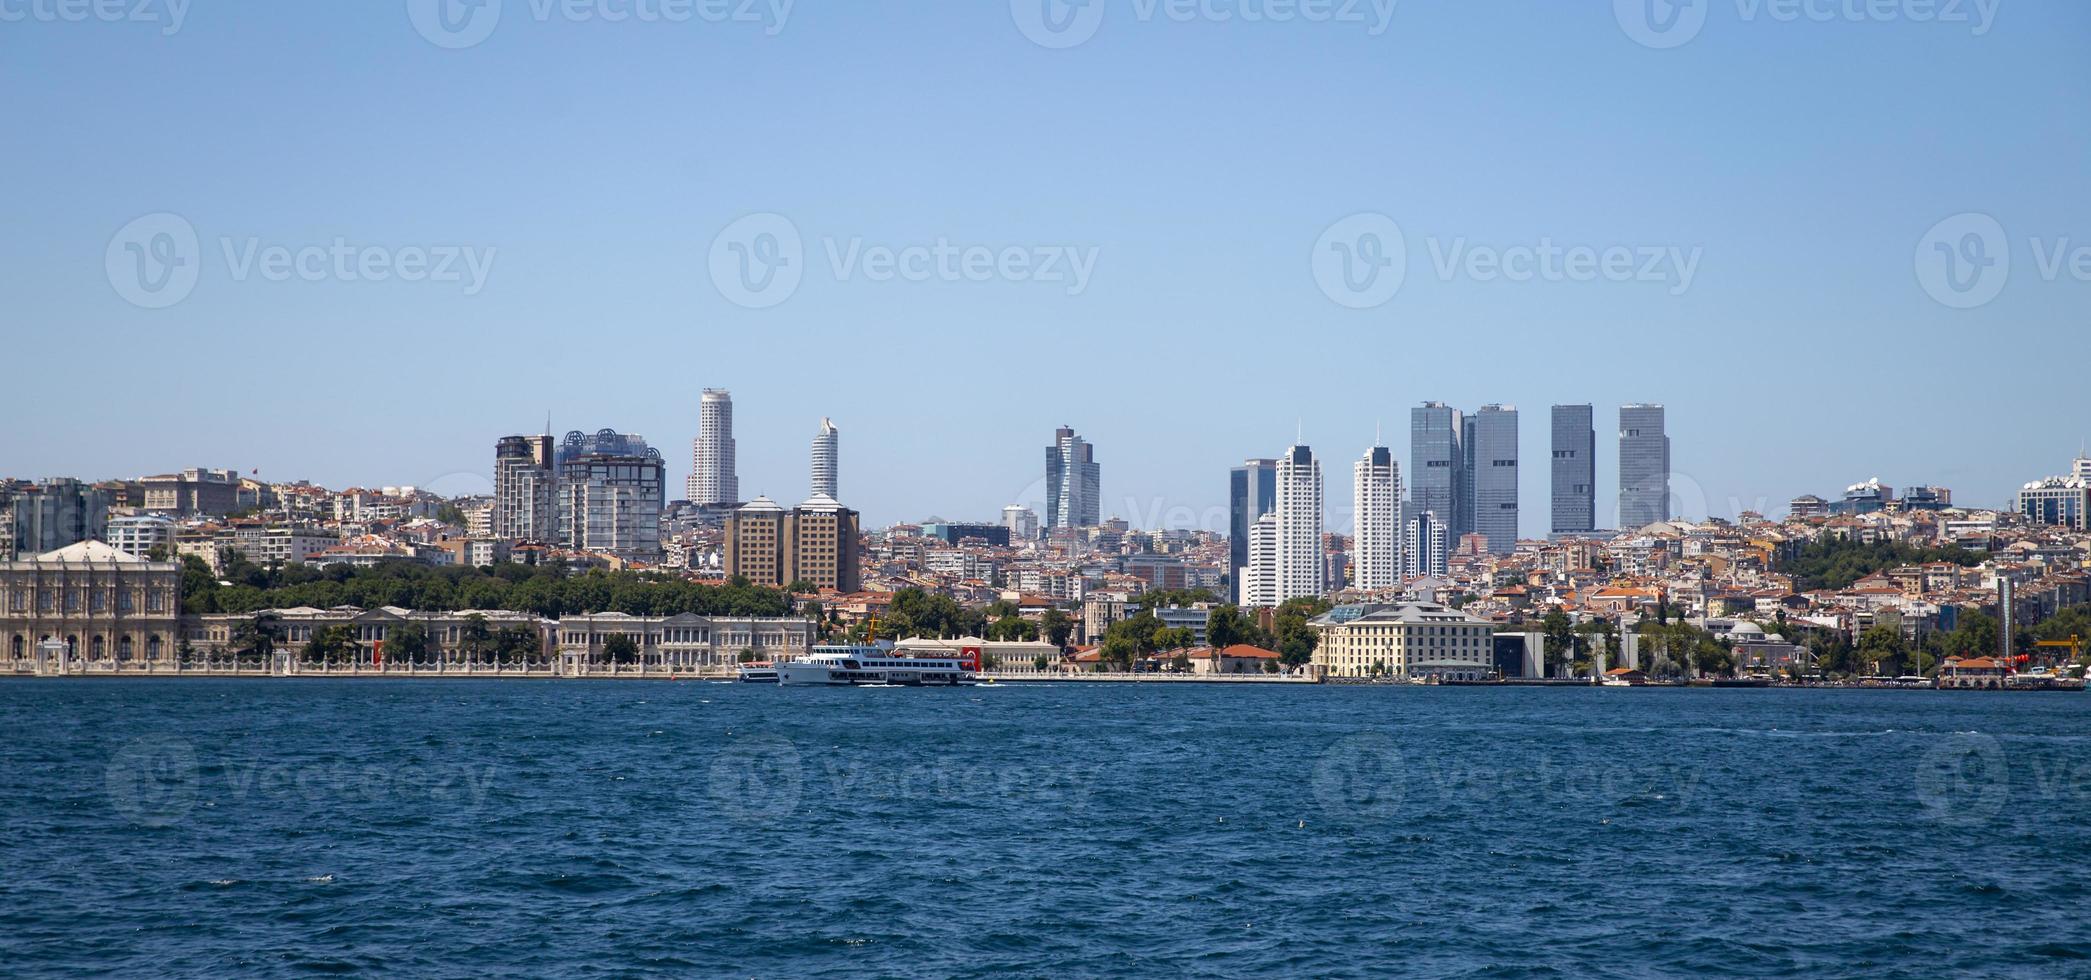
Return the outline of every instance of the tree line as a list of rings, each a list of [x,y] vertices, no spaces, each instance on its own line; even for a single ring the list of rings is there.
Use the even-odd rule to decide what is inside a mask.
[[[387,606],[434,612],[480,609],[522,612],[553,618],[579,614],[618,612],[638,616],[679,615],[782,617],[794,614],[794,599],[783,591],[753,586],[742,578],[723,584],[698,583],[655,573],[594,570],[571,575],[559,565],[527,566],[508,562],[486,568],[426,566],[410,562],[389,562],[372,567],[288,565],[268,569],[235,557],[221,563],[222,579],[194,556],[185,557],[180,600],[184,613],[245,613],[274,608],[350,606],[365,609]]]

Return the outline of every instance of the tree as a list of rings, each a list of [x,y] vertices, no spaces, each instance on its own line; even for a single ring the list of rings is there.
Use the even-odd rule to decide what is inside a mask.
[[[337,624],[323,627],[315,631],[304,647],[302,660],[307,664],[330,668],[341,662],[354,660],[360,646],[354,627],[344,624]]]
[[[1273,638],[1282,663],[1288,667],[1297,667],[1308,663],[1319,642],[1319,632],[1309,624],[1309,617],[1322,615],[1332,608],[1331,603],[1317,597],[1303,597],[1289,600],[1278,607],[1273,618]]]
[[[738,655],[738,662],[743,663],[749,663],[756,662],[760,657],[753,648],[743,648]]]
[[[493,646],[500,660],[526,665],[542,659],[543,649],[542,638],[537,630],[528,626],[517,625],[502,627],[493,637]]]
[[[1046,641],[1060,648],[1065,649],[1072,634],[1073,622],[1070,615],[1056,608],[1047,610],[1042,619],[1040,627]]]
[[[803,579],[797,579],[787,585],[785,591],[792,594],[800,595],[818,594],[819,588],[813,583]]]
[[[277,642],[282,634],[280,618],[272,612],[262,612],[235,626],[231,634],[230,643],[237,659],[252,660],[257,666],[265,664],[273,657]]]
[[[460,651],[468,663],[482,663],[493,653],[493,636],[486,617],[475,613],[466,617],[459,638]]]
[[[1559,606],[1551,608],[1541,620],[1545,657],[1542,673],[1546,676],[1554,676],[1554,667],[1576,660],[1574,647],[1576,635],[1571,620]]]
[[[1184,627],[1157,629],[1152,636],[1151,642],[1153,650],[1175,650],[1190,647],[1195,641],[1195,631]]]
[[[639,647],[631,637],[622,633],[615,633],[606,638],[603,649],[606,659],[613,664],[629,664],[637,662],[639,655]]]
[[[390,628],[385,641],[385,652],[387,659],[411,664],[419,664],[426,659],[430,646],[428,630],[422,624],[409,622]]]

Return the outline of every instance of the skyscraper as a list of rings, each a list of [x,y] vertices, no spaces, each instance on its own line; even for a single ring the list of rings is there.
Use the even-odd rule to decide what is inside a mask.
[[[1272,459],[1247,459],[1243,465],[1230,471],[1230,578],[1235,603],[1244,604],[1248,602],[1244,588],[1244,575],[1250,563],[1252,529],[1257,519],[1273,509],[1276,501],[1275,488],[1277,460]]]
[[[1353,584],[1361,590],[1380,590],[1398,586],[1402,578],[1400,501],[1402,496],[1398,465],[1387,447],[1376,444],[1354,463],[1354,506],[1355,520],[1352,562],[1354,571]]]
[[[664,501],[665,465],[658,450],[650,448],[642,437],[605,429],[589,436],[577,431],[568,433],[556,456],[559,541],[568,547],[611,554],[627,559],[656,560],[661,556],[660,517]]]
[[[730,391],[708,388],[702,391],[700,402],[699,433],[693,443],[693,468],[686,485],[686,495],[691,503],[703,506],[731,506],[740,502],[736,463],[736,445],[733,433],[733,407]]]
[[[1423,511],[1410,516],[1404,526],[1404,569],[1406,577],[1444,576],[1448,570],[1449,551],[1446,525],[1433,512]]]
[[[1323,522],[1323,481],[1320,466],[1309,447],[1296,444],[1277,460],[1274,508],[1251,527],[1250,569],[1246,576],[1247,604],[1277,606],[1292,598],[1320,595],[1325,589]]]
[[[1036,541],[1040,524],[1038,514],[1032,509],[1021,504],[1013,504],[1003,507],[1003,524],[1009,530],[1012,543]]]
[[[1433,512],[1453,537],[1472,529],[1471,518],[1466,509],[1471,502],[1463,443],[1464,433],[1462,413],[1440,402],[1427,402],[1411,411],[1411,464],[1408,475],[1411,493],[1410,515]]]
[[[1514,405],[1490,405],[1465,418],[1463,447],[1472,498],[1467,510],[1469,523],[1467,532],[1485,535],[1491,554],[1514,553],[1519,531],[1519,415]]]
[[[1594,453],[1595,442],[1593,405],[1553,405],[1551,417],[1551,533],[1556,534],[1588,533],[1595,530]]]
[[[511,542],[553,543],[557,535],[558,521],[553,437],[547,434],[540,436],[508,436],[497,441],[494,479],[495,489],[492,511],[492,533],[498,539]]]
[[[1093,447],[1068,427],[1056,429],[1055,444],[1046,448],[1046,528],[1051,529],[1065,526],[1092,527],[1100,524],[1100,468],[1094,459]]]
[[[1670,443],[1666,433],[1665,408],[1659,404],[1628,404],[1619,410],[1619,530],[1633,530],[1671,518],[1669,489],[1670,467]]]
[[[839,431],[829,418],[823,418],[820,429],[813,441],[811,452],[811,488],[814,496],[836,497],[838,485],[839,451]]]

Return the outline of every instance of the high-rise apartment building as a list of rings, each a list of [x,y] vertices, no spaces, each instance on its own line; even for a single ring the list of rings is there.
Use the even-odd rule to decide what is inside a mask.
[[[1519,531],[1519,414],[1514,405],[1486,405],[1464,420],[1463,448],[1472,496],[1468,506],[1470,524],[1466,532],[1485,536],[1490,554],[1514,553]]]
[[[1353,585],[1360,590],[1378,590],[1398,587],[1402,576],[1400,503],[1402,495],[1398,464],[1393,460],[1389,447],[1375,445],[1354,463],[1354,510],[1355,520],[1352,550]]]
[[[564,546],[650,562],[661,557],[660,517],[665,501],[665,465],[658,450],[648,447],[642,437],[605,429],[589,436],[577,431],[568,434],[556,455],[558,523],[558,538]]]
[[[1239,604],[1249,604],[1244,587],[1244,575],[1250,563],[1251,531],[1258,518],[1270,512],[1275,507],[1276,495],[1275,486],[1277,461],[1273,459],[1247,459],[1243,466],[1232,469],[1230,476],[1230,577],[1234,601]]]
[[[1449,562],[1448,527],[1434,512],[1425,511],[1411,515],[1404,525],[1404,546],[1405,574],[1407,578],[1438,577],[1447,575]]]
[[[810,462],[812,496],[838,497],[839,431],[829,418],[823,418],[819,430],[812,443]]]
[[[1321,595],[1326,589],[1323,530],[1323,481],[1320,467],[1309,446],[1295,445],[1278,459],[1275,477],[1275,499],[1273,510],[1252,525],[1250,565],[1246,585],[1250,605],[1278,605],[1292,598]]]
[[[1669,478],[1671,473],[1670,442],[1666,434],[1665,408],[1659,404],[1627,404],[1619,409],[1619,530],[1633,530],[1671,519]]]
[[[1054,445],[1046,448],[1046,526],[1048,530],[1061,527],[1091,527],[1100,525],[1100,468],[1094,457],[1093,447],[1067,426],[1056,430]]]
[[[37,485],[0,486],[0,560],[27,559],[85,541],[105,539],[111,493],[71,478],[54,478]]]
[[[686,484],[686,496],[691,503],[708,507],[731,506],[739,503],[732,399],[728,390],[707,388],[700,393],[699,432],[693,443],[692,472]]]
[[[553,543],[558,537],[557,475],[554,466],[554,440],[548,433],[542,436],[509,436],[497,441],[494,480],[495,488],[491,511],[491,531],[495,538],[510,542]]]
[[[1453,536],[1471,530],[1471,517],[1466,510],[1472,502],[1464,446],[1464,426],[1462,412],[1439,402],[1427,402],[1411,410],[1411,464],[1407,477],[1410,489],[1409,514],[1434,513]]]
[[[1002,512],[1003,524],[1009,530],[1011,542],[1028,542],[1037,540],[1039,529],[1039,517],[1036,511],[1021,504],[1012,504],[1004,507]]]
[[[726,520],[725,561],[728,576],[746,578],[754,585],[777,588],[803,583],[816,588],[855,592],[861,587],[861,540],[858,514],[826,495],[817,495],[789,511],[763,496],[736,510]]]
[[[1589,533],[1596,530],[1594,409],[1592,405],[1553,405],[1551,415],[1551,532],[1556,535]]]

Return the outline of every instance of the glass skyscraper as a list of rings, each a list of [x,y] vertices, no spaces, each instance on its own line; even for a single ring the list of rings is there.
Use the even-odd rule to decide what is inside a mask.
[[[1519,533],[1519,415],[1514,405],[1486,405],[1464,420],[1464,445],[1467,473],[1472,495],[1468,510],[1468,532],[1485,535],[1489,552],[1496,554],[1513,553]]]
[[[1445,525],[1450,536],[1455,537],[1472,529],[1471,515],[1466,511],[1471,501],[1463,442],[1464,430],[1462,412],[1439,402],[1427,402],[1411,410],[1411,463],[1408,475],[1410,490],[1409,516],[1432,512]]]
[[[1553,405],[1551,417],[1551,532],[1555,534],[1589,533],[1595,530],[1595,442],[1593,405]]]
[[[1629,404],[1621,407],[1619,413],[1619,530],[1633,530],[1670,519],[1670,443],[1665,430],[1665,408],[1659,404]]]

